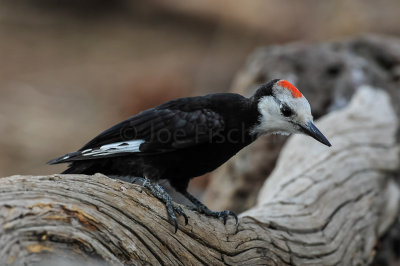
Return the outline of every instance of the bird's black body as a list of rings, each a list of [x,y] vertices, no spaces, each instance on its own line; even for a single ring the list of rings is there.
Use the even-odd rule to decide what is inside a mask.
[[[259,87],[252,97],[247,98],[238,94],[228,93],[212,94],[199,97],[181,98],[167,102],[159,106],[142,112],[114,126],[97,136],[78,151],[50,161],[49,164],[70,163],[69,167],[63,174],[91,174],[100,173],[115,177],[145,177],[144,184],[156,197],[165,203],[169,215],[177,227],[176,213],[184,216],[187,223],[187,217],[181,208],[173,204],[170,197],[161,186],[155,183],[161,179],[167,179],[172,186],[192,202],[201,213],[216,217],[223,217],[225,222],[228,215],[237,216],[229,211],[213,212],[186,191],[190,179],[202,175],[215,169],[225,162],[243,148],[255,140],[259,134],[281,131],[307,134],[326,145],[330,146],[329,142],[315,126],[312,122],[311,110],[308,102],[297,89],[287,81],[275,79]]]
[[[168,179],[172,186],[180,192],[186,191],[187,186],[190,179],[204,174],[213,170],[222,164],[255,139],[250,133],[252,126],[257,122],[258,116],[257,104],[253,98],[248,99],[238,94],[225,93],[203,96],[177,99],[145,111],[124,121],[105,131],[95,138],[66,160],[58,159],[50,163],[58,163],[68,161],[72,162],[69,168],[64,173],[94,174],[99,173],[116,176],[136,176],[145,177],[151,180]],[[79,155],[83,150],[94,149],[107,144],[133,140],[134,139],[142,139],[146,141],[140,145],[140,152],[105,155],[100,158]]]

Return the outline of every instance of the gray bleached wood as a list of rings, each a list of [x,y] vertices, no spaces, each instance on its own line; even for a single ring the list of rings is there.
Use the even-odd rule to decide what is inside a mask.
[[[399,168],[399,149],[395,143],[397,120],[386,93],[365,87],[358,90],[348,108],[329,114],[316,124],[326,135],[334,147],[328,148],[305,136],[295,136],[290,139],[281,154],[275,170],[261,189],[256,206],[240,215],[239,225],[235,225],[232,218],[225,227],[221,221],[203,216],[188,210],[189,223],[186,227],[181,216],[179,220],[180,230],[174,235],[173,226],[167,221],[165,206],[139,186],[109,179],[102,175],[13,176],[0,179],[0,265],[15,264],[42,265],[66,262],[78,265],[89,263],[96,265],[101,261],[106,265],[139,265],[143,264],[190,265],[206,264],[213,265],[233,264],[294,265],[349,265],[366,264],[372,261],[376,242],[392,222],[399,208],[399,190],[389,174]]]

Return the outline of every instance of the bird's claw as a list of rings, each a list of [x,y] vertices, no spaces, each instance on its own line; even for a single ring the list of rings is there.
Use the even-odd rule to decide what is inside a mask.
[[[238,223],[238,218],[236,214],[229,210],[221,211],[218,212],[212,211],[207,208],[207,209],[202,208],[200,209],[195,209],[199,212],[207,216],[218,218],[223,218],[224,226],[226,223],[227,219],[230,215],[234,217],[236,224]]]
[[[189,224],[188,223],[188,217],[180,206],[174,205],[173,204],[174,211],[179,215],[183,216],[185,220],[185,225]]]
[[[174,225],[175,231],[176,234],[178,227],[178,223],[177,218],[175,214],[176,213],[179,215],[183,216],[185,220],[185,225],[189,224],[188,223],[188,217],[185,213],[181,207],[176,205],[171,202],[167,203],[166,204],[167,210],[169,217],[172,221]]]
[[[175,229],[175,233],[177,232],[178,226],[178,222],[175,213],[184,217],[186,226],[188,223],[188,217],[180,206],[174,204],[171,197],[169,195],[159,184],[152,184],[148,179],[144,178],[143,181],[143,186],[149,189],[152,194],[153,195],[165,204],[167,211],[169,217],[173,224]]]
[[[218,212],[212,211],[205,205],[198,200],[192,195],[186,191],[185,190],[184,195],[184,196],[191,201],[194,205],[191,209],[207,216],[209,216],[217,218],[223,218],[224,224],[226,224],[226,221],[229,216],[230,215],[234,217],[237,225],[238,221],[238,218],[236,214],[228,210]]]
[[[238,219],[237,215],[229,210],[224,210],[226,211],[217,212],[218,218],[223,217],[224,223],[225,225],[226,223],[226,221],[229,216],[230,215],[234,217],[236,225],[238,223]]]

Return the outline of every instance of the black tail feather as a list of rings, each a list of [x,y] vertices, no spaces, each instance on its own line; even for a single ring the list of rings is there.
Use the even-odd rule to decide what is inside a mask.
[[[69,153],[65,155],[54,159],[46,163],[50,165],[64,163],[72,161],[73,158],[82,153],[78,152],[72,152],[74,153]]]

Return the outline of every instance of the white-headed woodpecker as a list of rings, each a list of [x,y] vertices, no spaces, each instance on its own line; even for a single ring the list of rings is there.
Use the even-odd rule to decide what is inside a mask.
[[[210,210],[187,191],[188,184],[191,178],[200,176],[217,168],[242,149],[254,141],[258,136],[271,133],[299,133],[306,134],[328,146],[332,145],[314,125],[309,103],[296,87],[285,80],[275,79],[259,87],[253,96],[248,98],[232,93],[220,93],[203,96],[174,99],[154,108],[146,110],[104,131],[76,152],[70,153],[49,162],[49,164],[70,163],[69,168],[62,173],[67,174],[91,174],[100,173],[115,177],[139,177],[144,178],[143,184],[160,200],[166,205],[169,215],[177,231],[177,220],[175,214],[183,215],[187,224],[187,216],[179,206],[173,203],[170,197],[157,182],[162,179],[167,179],[173,188],[182,194],[196,206],[196,210],[206,215],[224,219],[224,223],[230,214],[237,220],[236,215],[229,211],[215,212]]]

